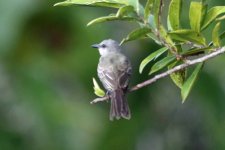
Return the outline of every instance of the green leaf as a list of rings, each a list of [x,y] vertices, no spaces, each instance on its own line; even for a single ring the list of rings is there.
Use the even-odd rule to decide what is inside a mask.
[[[149,18],[154,2],[154,0],[148,0],[145,6],[144,13],[144,18],[147,23]]]
[[[183,70],[180,70],[174,73],[170,74],[170,77],[172,80],[176,85],[177,86],[180,88],[182,88],[182,86],[185,80],[186,76],[186,71],[187,73],[186,69],[181,69]],[[179,61],[177,61],[168,66],[168,69],[172,69]]]
[[[170,51],[177,52],[178,51],[175,45],[170,36],[167,32],[165,28],[161,25],[159,27],[159,32],[162,39],[166,42],[166,46],[169,47]]]
[[[161,55],[166,51],[169,49],[166,47],[164,47],[152,53],[142,61],[139,68],[139,72],[142,73],[143,70],[148,63],[152,61],[152,60],[157,58]]]
[[[116,15],[118,18],[126,16],[133,17],[134,17],[134,14],[136,18],[137,15],[135,11],[133,6],[129,5],[128,6],[124,6],[119,9]]]
[[[93,80],[94,88],[94,92],[97,96],[101,97],[105,96],[105,92],[100,88],[96,80],[95,79],[94,77]]]
[[[55,4],[54,6],[63,6],[76,5],[91,6],[109,7],[116,8],[120,8],[121,6],[128,5],[128,2],[124,0],[119,1],[109,0],[94,0],[96,1],[92,0],[65,0],[67,1],[60,2]]]
[[[202,18],[203,18],[206,12],[206,9],[207,5],[205,5],[201,2],[197,2],[193,1],[194,2],[191,2],[189,13],[189,15],[190,25],[193,30],[199,33],[201,29]]]
[[[180,18],[181,6],[182,0],[172,0],[170,3],[169,7],[168,18],[167,23],[168,21],[168,29],[171,30],[176,30],[180,28]]]
[[[223,31],[219,36],[220,40],[224,39],[225,37],[225,31]]]
[[[57,3],[53,6],[63,6],[76,5],[91,6],[108,7],[115,8],[119,8],[126,5],[130,5],[134,7],[136,12],[139,14],[140,10],[141,12],[143,8],[141,5],[138,0],[65,0],[67,1]]]
[[[133,6],[135,10],[137,13],[138,14],[140,14],[140,10],[142,6],[140,5],[139,0],[127,0],[128,4],[129,5]],[[120,2],[120,0],[116,0],[119,2]]]
[[[126,21],[133,21],[136,19],[132,17],[118,17],[114,15],[109,15],[111,16],[106,16],[97,18],[91,21],[86,25],[88,26],[93,25],[99,23],[103,23],[104,22],[117,20]]]
[[[206,46],[206,42],[205,44],[206,41],[204,37],[199,33],[198,33],[195,31],[187,29],[180,29],[182,30],[178,30],[170,32],[169,31],[169,35],[170,35],[172,39],[179,41],[186,42],[191,42],[197,44],[203,45]]]
[[[181,88],[185,80],[186,76],[186,71],[187,73],[186,69],[181,69],[183,70],[180,70],[174,73],[170,74],[170,77],[177,87],[178,86],[180,88]],[[176,65],[181,62],[183,61],[180,60],[178,60],[173,63],[169,65],[168,64],[168,69],[171,69]],[[179,54],[182,53],[182,49],[181,45],[176,45],[177,50]],[[171,53],[168,53],[168,55],[171,55]]]
[[[160,26],[160,19],[162,14],[161,14],[162,0],[155,0],[153,9],[154,21],[157,28]]]
[[[216,21],[221,21],[225,19],[225,15],[222,16],[217,18]]]
[[[157,71],[158,71],[168,65],[173,62],[176,58],[175,56],[168,56],[166,57],[161,60],[157,62],[153,65],[149,74],[151,74]]]
[[[220,43],[219,31],[221,26],[221,24],[219,21],[215,26],[212,32],[212,37],[213,45],[217,47],[220,47],[221,44]]]
[[[182,103],[184,103],[191,90],[192,89],[195,82],[199,74],[199,73],[203,66],[203,63],[200,63],[200,65],[199,63],[193,72],[187,80],[186,80],[181,89]]]
[[[183,55],[181,56],[187,57],[188,56],[192,56],[201,54],[206,53],[212,50],[213,48],[209,46],[210,47],[199,48],[195,48],[188,50],[185,51],[181,53]]]
[[[159,39],[159,37],[158,37],[153,33],[148,33],[147,36],[148,37],[155,41],[158,45],[162,45]]]
[[[145,27],[141,28],[136,29],[129,34],[128,33],[127,37],[122,40],[120,44],[122,44],[129,41],[135,40],[141,38],[145,36],[152,31],[150,30],[152,29]]]
[[[161,25],[159,25],[159,30],[161,43],[159,44],[164,44],[170,51],[168,52],[173,53],[177,53],[178,51],[177,47],[175,45],[170,36],[167,32],[165,28]]]
[[[225,13],[225,6],[216,6],[214,7],[209,10],[204,18],[204,21],[202,27],[201,31],[202,30],[204,30],[207,26],[208,28],[208,24],[209,25],[220,15],[224,13]]]

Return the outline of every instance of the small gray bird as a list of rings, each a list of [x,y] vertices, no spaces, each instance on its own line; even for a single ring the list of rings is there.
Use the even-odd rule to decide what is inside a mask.
[[[100,80],[107,91],[107,93],[111,101],[110,118],[110,120],[113,120],[114,118],[118,119],[122,118],[129,119],[131,118],[130,111],[125,95],[127,91],[132,69],[131,64],[129,60],[125,55],[121,53],[121,49],[118,42],[115,41],[111,39],[108,39],[103,41],[99,44],[95,44],[91,46],[94,48],[98,48],[99,52],[101,56],[99,60],[98,68],[97,70]]]

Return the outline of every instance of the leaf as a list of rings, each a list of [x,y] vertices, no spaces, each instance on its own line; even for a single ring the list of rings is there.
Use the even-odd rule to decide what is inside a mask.
[[[170,74],[170,77],[175,84],[180,88],[181,88],[185,80],[186,76],[186,71],[187,73],[186,69],[181,69],[183,70],[180,70],[174,73]],[[168,69],[171,69],[179,62],[177,61],[168,66]]]
[[[220,47],[221,44],[220,43],[219,31],[221,26],[221,24],[219,21],[215,26],[212,32],[212,37],[213,45],[217,47]]]
[[[225,15],[222,16],[217,18],[216,21],[221,21],[225,19]]]
[[[213,48],[209,46],[210,47],[199,48],[195,48],[188,50],[185,51],[180,54],[184,57],[190,56],[193,56],[206,53],[209,51],[211,51]]]
[[[105,96],[105,92],[100,88],[96,80],[95,79],[94,77],[93,80],[94,88],[94,92],[97,96],[101,97]]]
[[[139,73],[142,73],[143,70],[148,63],[152,61],[152,60],[157,58],[161,55],[166,51],[169,49],[166,47],[164,47],[152,53],[141,62],[139,69]]]
[[[156,29],[156,25],[154,19],[155,21],[155,17],[151,14],[150,13],[148,20],[148,22],[150,26],[152,29]]]
[[[223,31],[219,36],[219,37],[221,40],[225,38],[225,31]]]
[[[147,23],[149,18],[154,2],[154,0],[148,0],[145,6],[144,13],[144,18]]]
[[[160,26],[160,19],[162,14],[161,14],[162,0],[155,0],[153,10],[154,21],[157,28]]]
[[[167,32],[165,28],[161,25],[159,27],[159,32],[162,39],[163,37],[163,39],[166,43],[168,48],[169,46],[170,50],[170,51],[177,52],[178,51],[175,45],[170,36]]]
[[[169,35],[170,35],[172,39],[179,41],[186,42],[191,42],[197,44],[198,44],[206,46],[205,39],[201,34],[196,32],[197,31],[186,29],[180,29],[182,30],[178,30],[170,32],[169,31]]]
[[[129,41],[135,40],[141,38],[147,34],[151,32],[151,29],[146,27],[142,27],[144,28],[140,28],[136,29],[127,35],[127,37],[122,40],[120,44],[122,44]]]
[[[180,88],[181,88],[185,80],[186,76],[187,69],[184,69],[180,70],[174,73],[170,74],[170,77],[177,87],[178,86]],[[176,65],[182,61],[178,60],[173,63],[169,65],[168,64],[168,69],[171,69]],[[182,49],[181,45],[176,45],[177,50],[180,55],[182,53]],[[170,53],[167,55],[171,55]]]
[[[65,0],[67,1],[60,2],[55,4],[54,6],[62,6],[77,5],[90,6],[94,6],[107,7],[118,8],[120,7],[128,4],[128,2],[126,1],[121,0],[119,3],[119,1],[109,0],[94,0],[96,1],[92,0]]]
[[[109,15],[111,16],[105,16],[94,19],[87,24],[87,26],[93,25],[99,23],[103,23],[104,22],[117,20],[126,21],[132,21],[136,19],[132,17],[118,17],[114,15]]]
[[[193,30],[199,33],[201,29],[201,27],[202,19],[206,12],[206,9],[207,5],[205,5],[201,2],[197,2],[193,1],[194,2],[191,2],[189,13],[189,15],[190,25]]]
[[[207,25],[209,25],[220,15],[224,13],[225,13],[225,6],[216,6],[214,7],[209,10],[204,18],[204,20],[201,30],[203,30],[209,26]]]
[[[139,0],[127,0],[128,4],[129,5],[133,6],[135,10],[137,13],[138,14],[140,14],[140,10],[142,6],[140,5]],[[120,2],[120,0],[116,0],[119,2]]]
[[[181,6],[182,0],[172,0],[170,3],[169,7],[168,18],[167,20],[168,24],[168,29],[171,30],[176,30],[180,28],[180,18]]]
[[[132,17],[135,15],[136,15],[135,18],[137,15],[135,11],[133,6],[129,5],[128,6],[124,6],[119,9],[116,15],[116,16],[120,18],[121,17],[127,16]]]
[[[199,63],[193,72],[187,80],[186,80],[181,89],[182,103],[184,103],[191,90],[192,89],[195,82],[199,74],[199,73],[203,66],[203,63],[200,63],[200,65]]]
[[[163,39],[163,41],[161,41],[161,43],[162,45],[163,42],[167,44],[165,44],[166,46],[167,47],[168,47],[171,53],[177,53],[178,51],[175,45],[170,36],[167,32],[165,28],[161,25],[159,25],[159,29],[160,37],[161,40]]]
[[[159,41],[159,37],[158,37],[153,33],[148,33],[147,36],[148,37],[155,41],[158,45],[162,45],[160,39]]]
[[[158,71],[166,66],[175,60],[177,58],[174,56],[168,56],[166,57],[161,60],[157,62],[153,65],[149,74],[151,74],[157,71]]]

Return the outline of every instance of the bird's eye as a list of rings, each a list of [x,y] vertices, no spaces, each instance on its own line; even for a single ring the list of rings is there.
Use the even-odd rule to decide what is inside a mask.
[[[103,43],[102,48],[105,48],[107,46],[104,44]]]

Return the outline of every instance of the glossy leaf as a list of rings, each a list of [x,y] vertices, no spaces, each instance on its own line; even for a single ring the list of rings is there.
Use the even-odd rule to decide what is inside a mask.
[[[108,0],[94,0],[96,1],[90,0],[65,0],[67,1],[60,2],[55,4],[54,6],[62,6],[77,5],[90,6],[94,6],[107,7],[118,8],[125,5],[128,5],[128,2],[127,1],[123,1],[123,0],[119,2],[120,1]]]
[[[161,60],[157,62],[153,65],[149,74],[151,74],[155,72],[160,70],[161,69],[165,67],[174,61],[176,58],[175,56],[168,56],[166,57]]]
[[[135,40],[141,38],[142,38],[147,35],[147,34],[151,32],[151,29],[146,27],[142,27],[144,28],[140,28],[136,29],[129,34],[128,33],[127,37],[122,40],[120,44],[122,44],[129,41]]]
[[[205,39],[201,34],[196,32],[196,31],[185,29],[181,29],[183,30],[178,30],[170,32],[169,31],[169,35],[170,35],[172,39],[179,41],[186,42],[191,42],[197,44],[204,45],[204,46],[206,45],[205,40]]]
[[[189,13],[189,15],[190,25],[193,30],[199,33],[201,29],[201,25],[203,16],[205,15],[206,5],[205,6],[202,2],[198,2],[192,1],[194,2],[191,2]]]
[[[143,70],[148,63],[157,58],[169,49],[166,47],[164,47],[152,53],[142,61],[139,68],[139,72],[142,73]]]
[[[209,10],[204,18],[204,21],[202,26],[202,30],[206,28],[207,26],[208,28],[208,24],[209,25],[220,15],[224,13],[225,13],[225,6],[216,6],[214,7]]]
[[[94,77],[93,80],[94,88],[94,92],[97,96],[101,97],[105,96],[105,92],[100,88],[96,80],[95,79]]]
[[[203,63],[200,63],[200,65],[199,63],[193,72],[190,76],[185,82],[181,89],[182,103],[184,103],[191,90],[193,87],[194,83],[195,83],[200,71],[201,71],[202,67],[203,67]]]
[[[97,18],[91,21],[86,25],[88,26],[93,25],[99,23],[103,23],[104,22],[117,20],[126,21],[133,21],[136,19],[132,17],[118,17],[114,15],[110,15],[112,16],[106,16]]]
[[[144,19],[148,21],[150,15],[154,2],[154,0],[148,0],[145,6],[144,13]]]
[[[221,24],[219,21],[215,26],[212,32],[212,37],[213,45],[217,47],[220,47],[221,44],[220,43],[219,31],[221,26]]]
[[[168,18],[167,22],[168,24],[168,29],[171,30],[176,30],[180,28],[180,18],[181,6],[182,0],[172,0],[170,3],[169,7]]]

